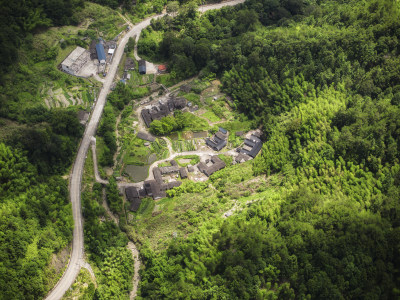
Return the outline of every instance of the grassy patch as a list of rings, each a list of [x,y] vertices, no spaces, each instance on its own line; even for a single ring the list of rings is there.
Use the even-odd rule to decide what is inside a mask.
[[[188,112],[184,113],[183,112],[185,128],[183,129],[186,131],[191,131],[196,132],[201,131],[205,131],[209,130],[210,125],[209,127],[208,121],[204,119],[193,114]]]
[[[250,130],[252,126],[252,122],[247,120],[236,120],[232,121],[226,122],[219,124],[219,126],[224,128],[228,130],[232,134],[233,134],[238,131],[243,131],[245,132]]]
[[[78,14],[78,18],[82,20],[94,20],[93,22],[89,22],[88,28],[87,30],[97,31],[105,40],[110,40],[114,38],[124,29],[124,25],[125,21],[120,17],[116,11],[104,6],[89,2],[85,2],[85,9]]]
[[[180,80],[176,78],[174,78],[169,74],[165,74],[156,77],[156,82],[162,84],[167,87],[170,87],[180,82]]]
[[[177,156],[175,159],[180,166],[184,167],[190,165],[194,165],[200,162],[200,157],[196,155],[187,155],[183,156]],[[190,160],[190,162],[184,162],[184,160]]]
[[[62,299],[66,300],[73,299],[91,299],[94,295],[95,290],[95,286],[90,274],[87,269],[83,268],[82,267],[75,281],[71,286],[71,287],[65,294]]]

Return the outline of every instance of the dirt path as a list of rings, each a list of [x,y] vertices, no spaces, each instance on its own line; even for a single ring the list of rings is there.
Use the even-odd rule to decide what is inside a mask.
[[[82,267],[86,269],[87,269],[90,274],[91,277],[94,282],[96,289],[97,287],[97,281],[93,270],[92,269],[90,264],[86,261],[82,260],[81,264],[81,268]]]
[[[173,150],[171,142],[168,138],[164,137],[161,138],[166,142],[168,150],[169,150],[170,155],[173,155],[175,152]]]
[[[105,79],[102,79],[98,74],[94,73],[93,72],[93,77],[98,81],[102,83],[106,82],[105,81]]]
[[[111,218],[117,226],[119,224],[119,220],[117,218],[111,211],[106,200],[106,191],[103,187],[102,195],[103,197],[102,205],[105,209],[110,218]]]
[[[117,163],[117,158],[119,151],[120,153],[121,148],[120,137],[118,128],[121,120],[122,115],[122,111],[118,116],[116,120],[116,128],[115,132],[116,136],[117,148],[116,152],[114,153],[113,160],[113,170],[116,167]]]
[[[223,218],[227,218],[234,214],[236,211],[240,211],[244,208],[240,208],[240,206],[238,202],[236,200],[232,208],[225,212],[222,216]],[[257,201],[259,200],[250,200],[246,202],[245,201],[245,206],[246,205],[250,204]]]
[[[108,184],[108,181],[101,178],[100,174],[99,173],[97,159],[96,142],[96,140],[93,136],[91,145],[92,149],[93,161],[95,178],[96,182],[103,184]]]
[[[141,264],[139,256],[139,252],[136,246],[133,242],[129,241],[127,245],[127,248],[131,251],[133,260],[134,260],[134,274],[132,280],[133,289],[130,293],[130,300],[134,299],[137,295],[138,283],[139,285],[140,279],[139,272]],[[105,189],[103,189],[103,201],[102,205],[105,209],[107,213],[111,218],[116,225],[119,225],[119,221],[115,215],[111,212],[108,205],[106,201]],[[90,266],[86,262],[85,265],[81,265],[86,268],[87,268],[91,275],[94,279],[95,280],[94,274]]]
[[[132,251],[132,256],[134,260],[134,275],[132,279],[133,288],[130,294],[130,300],[132,300],[137,296],[137,292],[138,286],[140,279],[139,272],[141,264],[139,257],[139,252],[136,247],[134,243],[130,242],[128,242],[127,248]]]

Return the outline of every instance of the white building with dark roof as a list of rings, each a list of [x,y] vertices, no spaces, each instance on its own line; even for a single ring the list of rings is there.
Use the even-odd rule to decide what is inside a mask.
[[[76,49],[71,52],[65,60],[61,63],[61,67],[63,71],[69,74],[73,75],[77,75],[84,65],[88,62],[90,58],[90,54],[89,51],[88,51],[83,48],[78,46]]]

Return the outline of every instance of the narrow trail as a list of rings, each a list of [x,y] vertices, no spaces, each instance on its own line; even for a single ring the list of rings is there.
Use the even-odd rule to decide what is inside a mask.
[[[139,271],[141,266],[141,263],[139,257],[139,252],[136,247],[134,243],[130,242],[128,242],[127,248],[132,251],[132,256],[134,260],[134,275],[132,279],[133,288],[130,294],[130,300],[133,300],[137,295],[138,285],[140,281]]]
[[[118,12],[118,14],[126,23],[127,24],[130,26],[134,26],[133,25],[129,19],[128,19],[122,14],[118,11],[117,14]]]
[[[116,135],[117,149],[113,156],[113,168],[115,168],[117,164],[117,158],[118,154],[120,151],[121,147],[119,130],[118,129],[121,119],[122,115],[122,111],[118,116],[116,120],[116,126],[115,133]]]
[[[106,192],[105,188],[103,188],[102,193],[102,205],[105,209],[108,215],[113,221],[116,225],[119,225],[119,221],[118,219],[111,211],[106,200]]]
[[[174,154],[175,153],[172,147],[171,141],[167,138],[166,137],[162,137],[162,139],[166,142],[168,150],[169,150],[170,156]]]
[[[103,184],[107,184],[110,183],[106,180],[102,179],[99,173],[98,165],[97,160],[96,142],[95,138],[93,138],[92,141],[91,145],[92,149],[93,162],[94,168],[94,173],[96,182]]]

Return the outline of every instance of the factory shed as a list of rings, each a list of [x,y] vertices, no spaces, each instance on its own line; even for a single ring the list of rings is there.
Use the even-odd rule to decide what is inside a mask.
[[[77,75],[84,65],[86,64],[90,57],[90,53],[83,48],[81,47],[76,47],[61,64],[61,67],[63,71],[69,74],[73,75]]]
[[[105,64],[106,62],[106,56],[103,44],[99,43],[97,43],[96,46],[96,50],[99,62],[101,63],[99,64]]]

